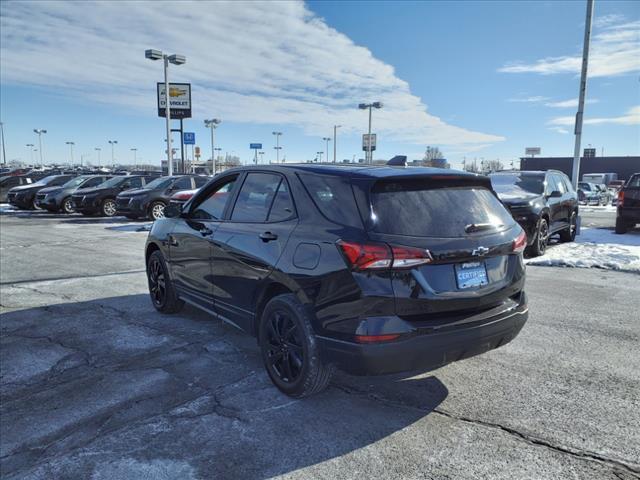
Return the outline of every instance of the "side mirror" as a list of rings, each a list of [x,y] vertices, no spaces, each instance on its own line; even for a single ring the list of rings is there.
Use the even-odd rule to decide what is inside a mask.
[[[549,196],[549,197],[553,198],[557,198],[562,196],[562,193],[560,191],[556,190],[553,190]]]
[[[170,203],[164,210],[164,216],[168,218],[177,218],[181,216],[182,214],[182,206],[175,203]]]

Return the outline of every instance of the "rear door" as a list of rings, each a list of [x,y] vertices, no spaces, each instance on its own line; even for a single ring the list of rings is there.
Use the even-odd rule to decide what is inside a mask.
[[[182,296],[186,296],[192,301],[210,310],[214,310],[212,266],[212,245],[213,235],[219,225],[231,196],[237,175],[223,177],[209,190],[190,207],[185,217],[177,220],[174,228],[169,237],[169,263],[172,277]]]
[[[524,274],[521,256],[512,254],[513,241],[522,231],[490,189],[490,185],[472,178],[450,179],[394,179],[378,181],[371,187],[367,230],[371,240],[395,246],[415,247],[427,250],[433,259],[429,264],[391,272],[397,313],[402,316],[452,312],[493,306],[503,302],[520,289]]]
[[[214,299],[216,310],[219,314],[246,331],[251,331],[251,322],[255,295],[261,283],[271,272],[281,255],[292,231],[297,223],[295,210],[287,181],[284,176],[276,173],[254,171],[245,175],[234,205],[226,220],[219,227],[213,235],[213,263]]]
[[[624,194],[624,208],[629,208],[640,209],[640,174],[634,174],[623,188]]]
[[[558,229],[563,220],[566,216],[563,211],[563,201],[562,194],[565,188],[560,184],[559,186],[556,175],[548,172],[546,180],[545,195],[547,205],[549,209],[550,223],[549,228],[550,226],[551,231]],[[557,197],[550,196],[556,191],[560,192],[561,196]]]

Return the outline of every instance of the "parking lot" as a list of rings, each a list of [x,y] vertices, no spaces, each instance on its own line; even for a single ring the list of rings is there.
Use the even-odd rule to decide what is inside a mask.
[[[255,340],[191,307],[176,315],[157,314],[148,299],[143,248],[149,223],[51,214],[6,212],[0,216],[1,250],[0,448],[3,478],[183,479],[218,478],[470,478],[640,478],[640,319],[640,283],[638,274],[599,269],[529,266],[527,272],[530,318],[521,334],[506,347],[426,373],[389,377],[352,377],[339,374],[327,391],[305,400],[293,400],[274,389],[264,370]],[[584,214],[582,225],[610,229],[615,213],[600,211]]]

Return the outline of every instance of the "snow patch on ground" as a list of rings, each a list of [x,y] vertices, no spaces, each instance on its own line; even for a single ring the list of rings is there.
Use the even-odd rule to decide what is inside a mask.
[[[7,203],[0,203],[0,213],[7,213],[15,211],[14,207]]]
[[[528,265],[541,266],[558,266],[584,268],[595,268],[640,273],[640,233],[637,229],[622,235],[615,234],[611,229],[583,228],[580,235],[576,237],[576,241],[572,243],[559,243],[549,246],[544,256],[524,260]]]
[[[118,226],[114,226],[106,227],[106,229],[115,231],[130,232],[146,232],[150,231],[153,224],[153,222],[149,222],[151,223],[147,223],[141,224],[142,223],[132,224],[126,224]]]
[[[580,212],[612,212],[616,213],[617,207],[612,205],[609,205],[605,206],[580,206]]]

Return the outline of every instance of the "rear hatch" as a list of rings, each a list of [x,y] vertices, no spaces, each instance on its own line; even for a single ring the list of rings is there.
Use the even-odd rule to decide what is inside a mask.
[[[396,301],[396,313],[405,319],[423,321],[436,316],[441,322],[449,314],[452,320],[460,315],[489,309],[511,302],[510,298],[520,293],[524,279],[524,268],[521,255],[523,232],[492,191],[489,180],[485,177],[453,174],[423,177],[407,177],[380,179],[370,186],[365,224],[369,237],[373,242],[386,244],[402,253],[402,247],[409,247],[419,251],[427,251],[428,260],[420,264],[392,270],[392,284]],[[521,244],[513,245],[519,239]]]

